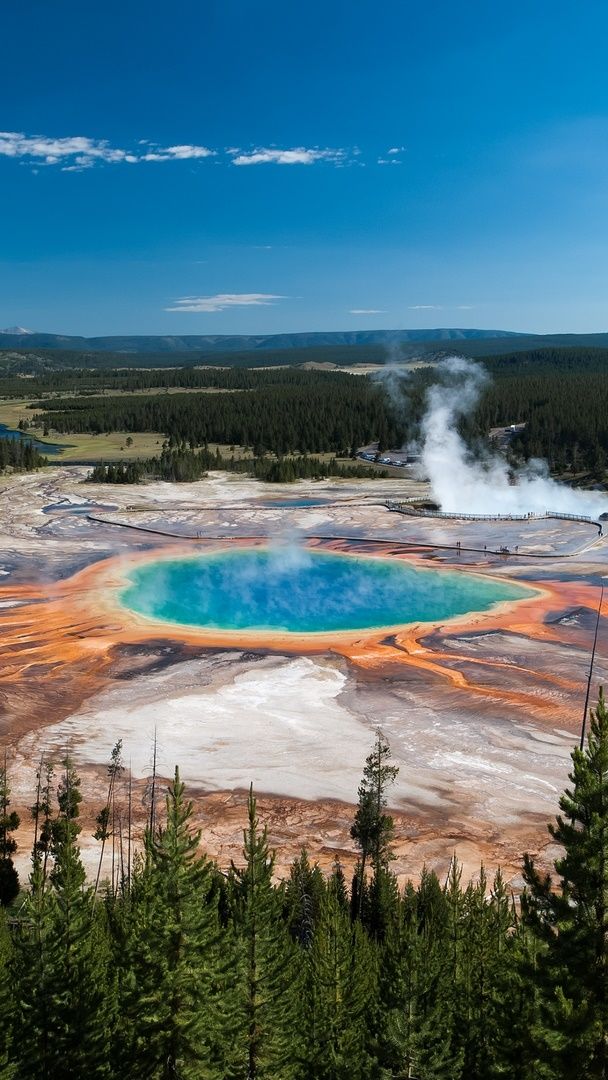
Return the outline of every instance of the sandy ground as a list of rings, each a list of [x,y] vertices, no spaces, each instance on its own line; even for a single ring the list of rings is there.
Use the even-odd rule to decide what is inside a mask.
[[[238,857],[247,788],[253,782],[283,870],[303,843],[327,866],[337,852],[348,866],[354,857],[349,831],[359,778],[377,726],[388,736],[400,773],[390,798],[397,819],[396,871],[415,877],[424,862],[443,872],[454,849],[472,875],[482,859],[491,868],[501,864],[516,886],[523,849],[552,855],[544,823],[554,815],[580,725],[600,583],[608,568],[608,548],[595,529],[574,522],[448,523],[389,514],[383,500],[421,492],[421,485],[409,480],[308,483],[281,487],[215,474],[201,483],[128,488],[83,484],[88,469],[59,467],[41,474],[2,481],[0,488],[0,739],[6,745],[15,803],[22,810],[32,803],[35,768],[42,751],[58,761],[68,747],[80,770],[95,814],[103,802],[105,761],[118,738],[133,772],[140,826],[156,731],[159,771],[166,778],[177,763],[194,796],[206,847],[223,861]],[[270,642],[253,637],[229,643],[130,626],[105,605],[113,589],[104,567],[124,558],[148,558],[176,542],[188,545],[250,537],[277,537],[428,560],[529,582],[543,590],[539,600],[463,624],[404,629],[403,633],[326,641],[312,651],[299,641]],[[608,675],[602,620],[593,689]],[[320,507],[273,507],[272,501],[306,497],[327,500]],[[83,833],[87,860],[94,865],[97,846]],[[29,840],[26,811],[21,838],[24,860]],[[498,550],[505,545],[518,553],[505,558]]]

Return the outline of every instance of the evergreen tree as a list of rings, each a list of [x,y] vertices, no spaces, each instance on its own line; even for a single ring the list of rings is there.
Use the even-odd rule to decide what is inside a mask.
[[[299,1075],[300,1051],[299,1047],[300,971],[298,960],[298,947],[293,943],[281,918],[281,895],[272,885],[274,857],[269,851],[266,828],[259,830],[255,798],[251,788],[248,803],[248,826],[244,833],[244,867],[233,867],[235,920],[240,939],[239,988],[239,1010],[241,1029],[239,1044],[240,1058],[233,1075],[238,1080],[291,1080]]]
[[[222,934],[218,916],[218,895],[212,863],[199,853],[200,831],[191,829],[192,803],[184,799],[184,788],[177,769],[166,799],[166,823],[146,839],[146,861],[135,876],[130,899],[124,952],[120,964],[120,1023],[119,1041],[125,1049],[118,1056],[120,1074],[147,1080],[168,1080],[177,1076],[183,1080],[219,1080],[228,1074],[234,1052],[234,961],[227,935]]]
[[[320,869],[317,864],[311,867],[307,852],[303,848],[300,856],[293,863],[290,869],[290,875],[284,890],[287,925],[294,940],[306,948],[310,945],[325,892],[325,883]]]
[[[409,885],[404,892],[399,922],[390,925],[382,947],[380,969],[380,1059],[391,1075],[403,1080],[462,1080],[462,1054],[454,1045],[455,1029],[453,973],[454,957],[451,947],[449,927],[450,899],[434,873],[423,870],[418,891]],[[458,876],[452,881],[459,892]]]
[[[4,763],[0,770],[0,907],[10,905],[19,893],[19,878],[12,857],[17,848],[17,843],[11,835],[19,826],[20,820],[17,813],[9,810],[10,802],[10,792],[7,773],[7,760],[5,754]]]
[[[18,989],[16,1039],[17,1076],[22,1080],[57,1080],[68,1074],[76,1080],[111,1078],[110,1042],[115,1019],[114,983],[109,969],[109,946],[105,912],[94,912],[92,891],[84,886],[85,874],[77,844],[78,827],[75,821],[78,812],[80,780],[67,759],[64,774],[57,791],[61,816],[55,820],[52,839],[55,862],[50,878],[46,883],[38,853],[34,853],[30,895],[20,913],[18,931],[15,941],[15,969]]]
[[[501,994],[501,1019],[498,1027],[494,1069],[495,1076],[509,1078],[516,1074],[522,1080],[536,1080],[539,1075],[537,1046],[532,1036],[538,1020],[540,995],[538,985],[538,957],[545,947],[524,919],[514,917],[514,929],[507,939],[506,947],[510,962],[501,971],[501,985],[497,989],[497,994]]]
[[[77,821],[82,795],[80,789],[81,782],[70,759],[67,755],[62,763],[63,771],[57,791],[58,814],[51,826],[50,848],[54,863],[50,876],[52,884],[59,890],[66,884],[75,889],[80,888],[84,883],[86,875],[80,859],[79,849],[76,842],[81,829]]]
[[[37,781],[36,801],[31,808],[31,812],[34,823],[34,840],[32,852],[32,861],[34,868],[39,864],[41,873],[41,889],[45,886],[47,877],[48,861],[51,849],[53,830],[53,813],[51,785],[54,773],[53,764],[42,759],[36,773]]]
[[[486,1080],[511,1074],[511,1062],[504,1052],[505,1013],[509,1014],[511,997],[515,991],[512,932],[515,922],[512,901],[501,874],[497,873],[490,890],[483,866],[477,884],[470,883],[463,894],[460,981],[456,1011],[457,1044],[462,1050],[464,1075],[471,1080]]]
[[[374,1065],[372,1024],[376,1009],[377,975],[375,949],[359,922],[352,923],[334,883],[330,882],[323,897],[308,960],[308,1013],[304,1027],[306,1035],[305,1058],[305,1076],[311,1080],[365,1080],[373,1074]]]
[[[15,1073],[12,1054],[13,1028],[15,1005],[12,978],[12,944],[3,912],[0,908],[0,1076],[0,1080],[11,1080]]]
[[[124,770],[121,753],[122,749],[122,740],[118,740],[111,752],[110,761],[108,768],[108,788],[106,802],[96,819],[96,829],[94,833],[94,838],[101,841],[101,847],[95,883],[95,892],[97,892],[102,868],[106,841],[112,836],[114,849],[114,822],[115,794],[116,786]],[[114,890],[114,857],[112,863],[112,890]]]
[[[374,891],[368,901],[377,908],[371,915],[372,921],[381,922],[380,907],[383,897],[383,891],[389,884],[382,880],[392,857],[390,847],[394,832],[394,823],[392,817],[386,813],[388,785],[395,781],[399,768],[390,763],[391,755],[390,746],[378,730],[372,753],[367,758],[358,792],[358,804],[351,832],[351,836],[361,853],[356,876],[356,902],[355,913],[361,917],[364,907],[366,862],[371,861],[375,883]]]
[[[527,888],[521,901],[525,922],[541,945],[535,968],[540,1004],[538,1021],[533,1032],[538,1077],[565,1080],[583,1077],[587,1080],[605,1080],[608,1075],[608,709],[601,689],[597,709],[592,711],[586,748],[572,751],[573,768],[569,776],[571,785],[560,798],[561,813],[548,831],[565,852],[555,862],[557,889],[549,875],[540,875],[529,855],[525,857],[524,874]]]
[[[29,891],[13,936],[14,953],[12,974],[15,986],[15,1027],[14,1054],[19,1080],[44,1080],[51,1075],[51,1044],[52,1038],[54,969],[55,957],[52,947],[52,926],[56,898],[45,888],[46,880],[43,875],[43,863],[35,841],[32,856],[32,868]]]

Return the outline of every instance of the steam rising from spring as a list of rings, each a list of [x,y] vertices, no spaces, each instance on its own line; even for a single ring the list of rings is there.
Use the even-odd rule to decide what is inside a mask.
[[[488,377],[483,366],[461,357],[450,357],[437,366],[439,381],[428,390],[426,411],[422,423],[421,459],[423,472],[430,481],[433,497],[443,511],[483,514],[512,514],[543,513],[548,510],[596,517],[608,509],[608,497],[600,492],[576,490],[550,479],[546,462],[534,459],[516,472],[514,477],[505,459],[497,453],[488,453],[480,459],[471,453],[457,429],[459,418],[470,414],[476,405]]]

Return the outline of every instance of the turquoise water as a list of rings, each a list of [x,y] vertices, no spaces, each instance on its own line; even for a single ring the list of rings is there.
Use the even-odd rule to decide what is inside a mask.
[[[437,622],[471,611],[485,611],[498,601],[515,600],[530,596],[529,589],[460,572],[414,567],[399,560],[367,558],[290,548],[264,549],[239,548],[231,551],[147,564],[129,573],[130,585],[121,592],[121,603],[138,613],[175,624],[225,630],[285,631],[299,633],[342,631],[384,627],[423,621]]]

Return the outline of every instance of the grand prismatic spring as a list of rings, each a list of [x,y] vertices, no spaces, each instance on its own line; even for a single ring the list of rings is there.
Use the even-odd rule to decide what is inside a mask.
[[[208,850],[226,862],[239,853],[245,793],[253,781],[283,868],[306,842],[327,866],[337,854],[347,867],[354,857],[349,831],[362,766],[378,726],[389,739],[400,773],[392,795],[398,835],[395,870],[404,877],[425,863],[442,871],[455,849],[467,868],[501,865],[517,885],[521,850],[545,854],[547,822],[566,781],[572,744],[578,739],[601,583],[608,567],[605,543],[595,527],[571,521],[441,522],[389,513],[372,482],[308,484],[283,489],[213,474],[204,484],[148,486],[143,507],[136,489],[88,488],[85,469],[55,468],[44,475],[11,480],[0,539],[0,731],[15,763],[15,803],[27,814],[41,752],[59,760],[68,747],[93,798],[103,801],[108,754],[119,738],[134,775],[136,808],[146,797],[155,735],[159,775],[169,777],[176,762],[193,793]],[[594,679],[608,675],[601,634]],[[382,497],[402,494],[403,482],[384,481]]]
[[[323,633],[405,625],[414,622],[434,623],[473,611],[485,611],[495,603],[520,599],[530,595],[530,591],[509,583],[451,571],[421,568],[401,561],[318,552],[292,546],[265,550],[239,549],[193,557],[148,563],[130,574],[131,585],[121,593],[121,602],[141,614],[170,622],[198,627],[238,631],[282,631],[290,633]]]

